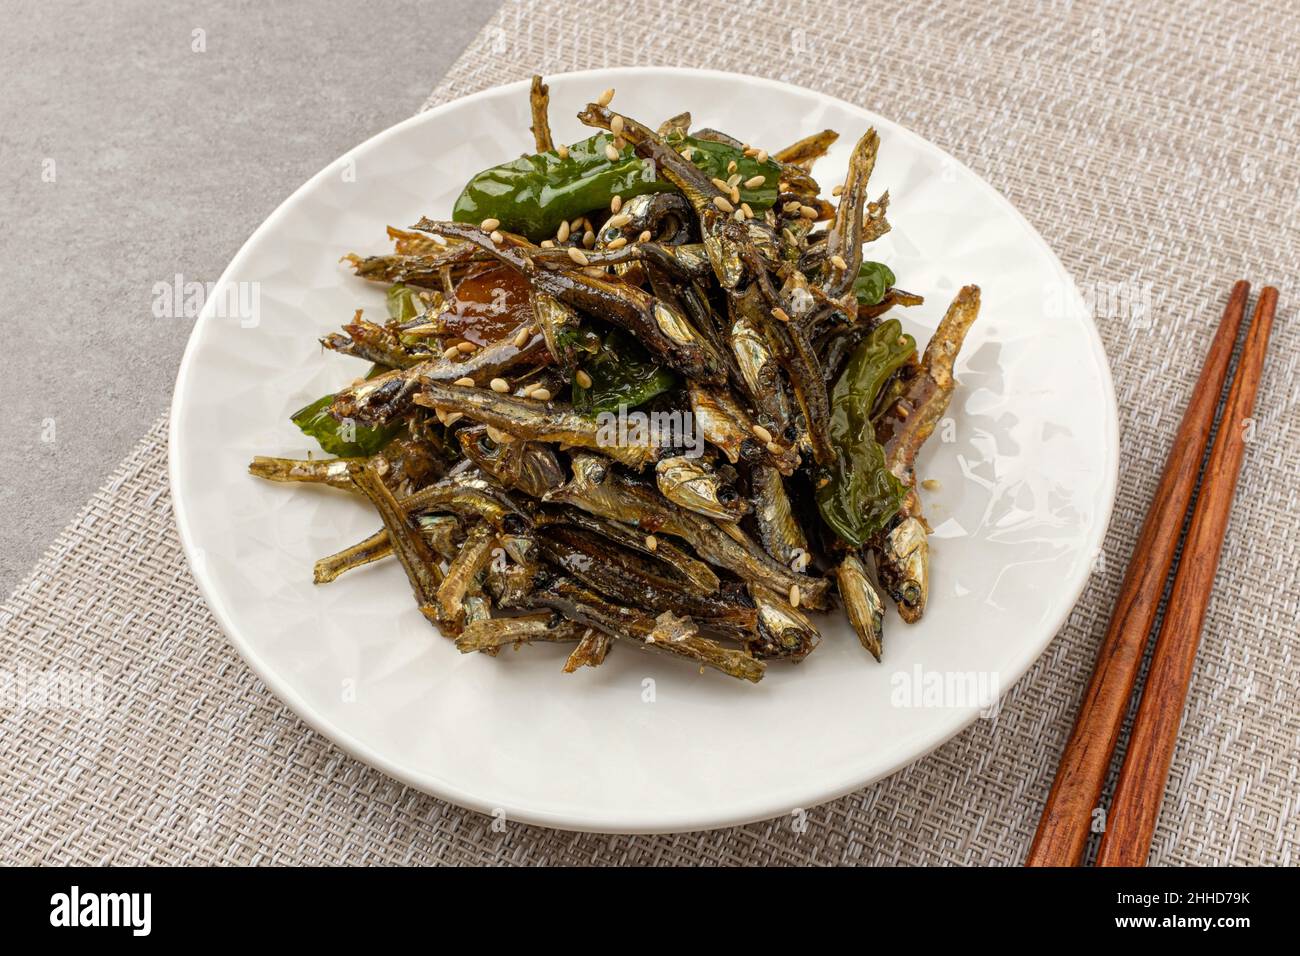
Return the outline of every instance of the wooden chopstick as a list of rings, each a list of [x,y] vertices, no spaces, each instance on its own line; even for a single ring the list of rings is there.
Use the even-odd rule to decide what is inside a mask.
[[[1148,856],[1175,747],[1202,630],[1245,449],[1245,428],[1253,409],[1277,302],[1277,289],[1266,286],[1259,298],[1194,510],[1130,738],[1098,853],[1097,866],[1143,866]]]
[[[1030,866],[1075,866],[1081,862],[1113,753],[1176,548],[1178,538],[1193,490],[1248,298],[1250,284],[1239,280],[1234,286],[1174,442],[1137,543],[1073,729],[1063,753],[1025,865]]]

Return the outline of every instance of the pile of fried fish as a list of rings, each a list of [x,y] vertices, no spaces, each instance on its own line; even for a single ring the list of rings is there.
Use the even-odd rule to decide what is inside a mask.
[[[961,288],[923,353],[887,312],[923,301],[896,287],[888,265],[864,259],[863,246],[888,232],[888,193],[867,197],[880,139],[869,129],[853,148],[845,181],[825,200],[810,170],[838,136],[829,129],[771,153],[678,115],[653,129],[613,109],[610,89],[577,115],[594,135],[565,147],[551,141],[548,86],[534,77],[530,102],[535,152],[484,171],[466,185],[448,222],[424,219],[409,229],[389,228],[392,254],[344,257],[358,276],[387,286],[387,317],[375,323],[360,312],[322,345],[370,364],[362,377],[300,410],[292,420],[335,458],[255,458],[249,471],[271,481],[324,483],[370,501],[383,525],[372,536],[316,562],[317,584],[392,555],[401,563],[423,614],[466,654],[540,642],[570,645],[564,671],[602,664],[615,641],[655,650],[750,681],[760,680],[770,659],[800,661],[821,642],[812,613],[842,605],[865,650],[881,659],[885,593],[908,623],[921,618],[928,596],[928,527],[921,510],[913,459],[949,406],[955,358],[979,309],[978,287]]]

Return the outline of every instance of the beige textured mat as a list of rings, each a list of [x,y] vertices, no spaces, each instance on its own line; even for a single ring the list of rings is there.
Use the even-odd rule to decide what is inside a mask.
[[[1281,287],[1282,307],[1152,860],[1162,863],[1300,863],[1300,668],[1295,649],[1300,608],[1300,390],[1296,268],[1300,260],[1300,108],[1294,52],[1300,45],[1300,17],[1294,4],[927,3],[848,5],[702,0],[679,7],[642,0],[580,4],[508,3],[431,96],[431,104],[532,73],[635,63],[704,66],[781,78],[848,99],[900,121],[959,157],[1001,190],[1040,230],[1097,305],[1097,318],[1115,374],[1122,426],[1122,482],[1102,565],[1056,642],[1005,699],[1001,712],[884,783],[808,812],[805,829],[790,818],[710,833],[631,837],[560,833],[492,821],[412,791],[342,754],[272,698],[224,639],[191,581],[173,525],[166,479],[165,425],[157,423],[0,610],[0,862],[173,863],[1018,863],[1023,857],[1140,521],[1231,280],[1242,276]],[[92,685],[59,691],[80,701],[23,699],[52,674],[94,674]]]

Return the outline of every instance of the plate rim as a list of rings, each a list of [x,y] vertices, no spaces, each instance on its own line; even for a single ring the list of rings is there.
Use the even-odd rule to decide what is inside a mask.
[[[195,584],[226,637],[261,681],[303,722],[351,756],[420,791],[476,812],[490,814],[503,804],[466,791],[447,780],[400,765],[319,714],[276,669],[267,665],[234,623],[202,561],[197,561],[190,515],[180,487],[186,437],[179,425],[189,378],[197,361],[199,332],[212,319],[218,296],[210,296],[194,322],[177,372],[168,418],[168,480],[176,528]],[[917,762],[968,728],[980,714],[979,707],[950,708],[954,718],[931,734],[922,746],[910,748],[865,775],[851,773],[833,785],[803,786],[809,798],[802,802],[759,796],[718,808],[664,814],[637,808],[587,816],[537,807],[509,806],[507,813],[511,821],[569,831],[630,834],[691,832],[743,825],[782,816],[794,806],[817,807],[880,781]],[[1111,466],[1102,473],[1102,493],[1092,535],[1086,542],[1094,552],[1102,545],[1111,522],[1117,490],[1120,453],[1118,414],[1113,377],[1100,332],[1069,271],[1032,223],[995,187],[958,158],[906,126],[848,100],[785,81],[722,70],[660,66],[613,67],[548,74],[546,79],[603,82],[599,77],[691,73],[703,80],[725,79],[811,96],[840,106],[872,123],[882,120],[921,149],[957,166],[1016,220],[1057,269],[1074,307],[1080,312],[1100,374],[1108,414],[1104,416],[1105,443]],[[253,230],[223,270],[214,288],[222,288],[242,265],[250,247],[268,232],[320,181],[335,172],[340,161],[362,149],[375,146],[413,125],[435,121],[440,115],[496,95],[525,94],[530,80],[523,79],[480,90],[419,112],[380,131],[346,150],[296,188]],[[1093,573],[1085,563],[1062,592],[1069,595],[1042,639],[1012,664],[1001,696],[1005,697],[1049,647],[1074,610]]]

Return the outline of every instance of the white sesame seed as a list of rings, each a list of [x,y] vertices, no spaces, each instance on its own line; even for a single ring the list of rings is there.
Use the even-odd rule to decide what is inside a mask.
[[[581,388],[590,388],[592,384],[592,380],[589,374],[582,369],[578,369],[575,373],[574,380]]]
[[[482,230],[489,233],[497,230],[500,225],[499,219],[493,218],[486,218],[481,222],[480,227]]]
[[[620,195],[616,195],[612,197],[610,205],[611,212],[618,213],[622,207],[623,202]]]
[[[604,90],[597,100],[598,106],[607,107],[612,100],[615,94],[615,90],[612,88]]]
[[[604,151],[607,159],[613,162],[619,160],[619,150],[611,143],[607,143]]]
[[[583,233],[582,244],[585,248],[590,249],[594,247],[596,239],[594,231],[589,229]]]
[[[741,222],[745,221],[745,212],[741,209],[736,209],[733,214],[734,221]]]
[[[730,189],[730,187],[726,180],[721,179],[717,177],[712,177],[711,182],[721,190],[726,191]]]
[[[766,448],[768,452],[774,455],[781,455],[783,451],[780,445],[774,442],[767,443]]]
[[[448,360],[454,360],[460,353],[458,347],[452,346],[444,350],[444,358]]]
[[[647,549],[652,552],[657,551],[657,539],[652,533],[645,536],[645,545]]]
[[[751,190],[756,189],[764,185],[766,181],[766,177],[762,175],[757,175],[747,179],[744,183],[745,187]]]
[[[745,214],[745,218],[753,218],[754,214],[752,209],[748,203],[741,203],[740,208]]]
[[[772,442],[773,437],[769,430],[762,426],[755,423],[751,429],[754,435],[759,439],[766,444]]]
[[[688,161],[693,161],[694,151],[694,147],[688,146],[680,151],[680,155]]]
[[[460,352],[467,355],[473,352],[477,349],[477,345],[473,342],[465,341],[458,344],[457,348]]]
[[[819,212],[816,208],[805,205],[801,205],[799,211],[801,216],[810,220],[814,220],[818,218]]]
[[[847,271],[848,266],[843,257],[837,254],[830,257],[831,264],[841,271]]]
[[[733,160],[728,163],[727,170],[728,174],[736,172],[737,166],[736,162]]]
[[[782,211],[787,214],[797,214],[801,208],[801,204],[796,201],[788,201],[783,204]]]
[[[638,236],[637,241],[639,243],[643,243],[648,242],[652,238],[651,234],[649,230],[645,230]]]
[[[799,608],[801,597],[800,589],[798,583],[791,586],[789,593],[789,602],[792,608]]]
[[[727,213],[731,213],[734,208],[730,202],[725,198],[721,196],[716,196],[713,200],[714,205],[723,212]]]
[[[568,240],[570,233],[570,227],[568,222],[564,221],[559,225],[555,238],[557,242],[562,243],[566,242]]]
[[[616,137],[622,135],[624,129],[625,123],[624,117],[620,115],[615,115],[611,121],[610,130]]]
[[[516,334],[513,340],[513,344],[515,348],[523,348],[530,338],[530,330],[526,327],[520,329]]]
[[[552,396],[550,391],[543,387],[537,387],[532,390],[529,397],[536,400],[545,402],[550,400]]]
[[[474,379],[470,377],[463,377],[454,381],[453,384],[459,386],[473,387],[475,384]]]
[[[506,380],[498,377],[499,378],[493,378],[490,382],[491,389],[495,392],[503,394],[509,391],[509,385]]]
[[[562,161],[569,157],[569,149],[567,145],[560,144],[556,149],[557,154]]]
[[[539,245],[542,248],[555,248],[555,243],[552,239],[547,239],[541,241]]]
[[[567,251],[569,258],[578,265],[585,266],[589,264],[587,256],[579,249],[571,246]]]
[[[608,243],[606,248],[612,251],[621,248],[627,244],[627,239],[621,236],[612,240]]]
[[[607,227],[614,228],[621,228],[626,225],[631,221],[631,216],[627,214],[619,214],[610,217],[606,224]]]
[[[495,244],[501,244],[504,240],[503,234],[499,231],[494,230],[490,234],[491,241]]]
[[[760,163],[764,163],[768,161],[769,156],[766,150],[760,149],[754,155],[755,160]]]
[[[774,307],[772,310],[772,315],[780,321],[788,323],[791,319],[787,312],[782,307]]]
[[[835,186],[832,190],[832,196],[838,197],[843,194],[844,188],[843,184]]]
[[[728,177],[726,184],[726,189],[731,189],[741,182],[741,174],[737,172]]]

